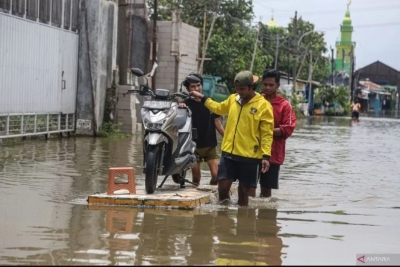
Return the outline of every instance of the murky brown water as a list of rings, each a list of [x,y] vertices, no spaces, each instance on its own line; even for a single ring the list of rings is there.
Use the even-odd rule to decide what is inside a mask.
[[[363,118],[359,124],[348,125],[348,119],[315,118],[301,121],[295,134],[287,143],[287,160],[281,171],[281,189],[273,192],[273,198],[266,200],[251,200],[250,208],[224,207],[213,203],[194,211],[179,211],[169,210],[86,206],[86,198],[89,194],[106,191],[107,171],[110,166],[133,166],[140,174],[141,148],[138,137],[120,140],[83,138],[42,141],[26,141],[16,145],[0,148],[0,157],[9,159],[0,165],[0,264],[25,264],[80,265],[84,264],[177,265],[224,265],[242,264],[246,265],[335,264],[356,264],[356,253],[400,253],[400,138],[400,120],[377,118]],[[209,180],[208,169],[204,166],[204,182]],[[141,174],[137,181],[143,184],[143,178]]]

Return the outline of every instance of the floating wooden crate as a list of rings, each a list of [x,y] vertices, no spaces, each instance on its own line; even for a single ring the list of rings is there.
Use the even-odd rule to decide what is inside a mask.
[[[127,192],[117,192],[113,195],[107,195],[107,193],[94,194],[89,196],[87,200],[89,204],[106,205],[131,206],[154,207],[160,207],[180,209],[194,209],[210,202],[213,195],[216,196],[218,191],[217,186],[207,185],[203,185],[196,188],[188,187],[180,190],[179,185],[165,185],[162,189],[158,189],[152,194],[147,194],[144,188],[138,186],[136,189],[136,194],[130,194]],[[238,188],[232,187],[231,194],[236,192]]]

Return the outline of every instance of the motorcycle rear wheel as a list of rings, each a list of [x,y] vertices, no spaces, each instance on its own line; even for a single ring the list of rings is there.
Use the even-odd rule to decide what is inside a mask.
[[[147,151],[146,164],[145,185],[146,193],[151,194],[155,192],[157,184],[159,165],[160,167],[160,154],[159,152],[160,150],[158,146],[149,149],[148,153]]]

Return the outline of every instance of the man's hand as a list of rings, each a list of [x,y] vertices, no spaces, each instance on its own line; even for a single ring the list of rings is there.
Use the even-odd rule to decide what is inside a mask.
[[[199,102],[204,96],[204,95],[197,91],[194,90],[190,92],[190,96],[191,95],[196,98]]]
[[[269,169],[270,168],[270,164],[268,160],[263,159],[262,162],[262,173],[266,173]]]
[[[186,104],[184,103],[179,103],[179,108],[185,108],[186,106]]]

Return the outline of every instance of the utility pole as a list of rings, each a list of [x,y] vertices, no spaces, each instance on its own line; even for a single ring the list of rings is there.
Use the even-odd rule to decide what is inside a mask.
[[[202,59],[200,60],[204,60],[205,59],[206,49],[206,27],[207,11],[205,6],[204,12],[203,25],[203,29],[202,52]],[[199,68],[198,72],[201,76],[203,73],[203,68],[201,65],[201,68]]]
[[[217,5],[217,9],[214,13],[213,15],[213,19],[207,36],[207,40],[205,41],[204,48],[204,54],[201,59],[197,59],[200,60],[200,65],[198,71],[199,75],[203,73],[203,69],[204,61],[207,60],[211,60],[211,58],[206,58],[204,57],[205,56],[212,33],[217,17],[218,11],[222,2],[222,0],[219,0],[218,4]],[[203,26],[204,30],[205,29],[204,27],[206,26]]]
[[[297,29],[297,11],[295,12],[294,23],[294,34],[295,38],[294,43],[294,53],[293,66],[292,71],[293,69],[292,79],[293,77],[293,90],[296,94],[297,84],[297,56],[298,52]]]
[[[154,4],[153,25],[153,32],[152,51],[152,62],[153,68],[156,63],[157,51],[157,27],[158,9],[158,0],[154,0]],[[154,72],[152,78],[152,88],[155,89],[156,87],[156,72]]]
[[[253,67],[255,58],[258,45],[259,40],[259,36],[261,29],[261,24],[262,26],[261,22],[262,18],[260,16],[260,22],[259,20],[258,26],[256,38],[255,42],[254,47],[252,58],[250,69],[250,72],[252,72]]]
[[[310,49],[310,65],[308,69],[308,84],[309,88],[308,92],[309,96],[308,94],[309,99],[307,100],[310,100],[311,88],[312,74],[314,67],[313,69],[312,58],[312,49]]]
[[[289,45],[290,45],[289,38],[287,38],[287,50],[288,48],[287,55],[287,84],[290,85],[290,78],[289,80],[290,73],[289,75],[290,71],[290,60]]]
[[[353,101],[354,95],[354,82],[355,74],[354,76],[355,66],[354,54],[353,45],[352,47],[350,56],[351,62],[351,70],[350,75],[351,73],[350,84],[350,103],[354,102]]]
[[[346,50],[342,49],[342,70],[344,73],[345,69],[345,51]]]
[[[278,61],[279,46],[280,44],[279,34],[277,34],[276,37],[276,45],[275,58],[275,62],[274,69],[277,69]]]
[[[310,58],[309,69],[308,82],[309,86],[308,95],[308,113],[311,114],[312,114],[312,108],[311,104],[312,94],[312,80],[313,64],[312,60],[313,56],[312,50],[310,48]]]
[[[334,71],[335,73],[334,65],[334,50],[331,46],[331,54],[332,56],[331,61],[332,77],[332,86],[334,86]]]

